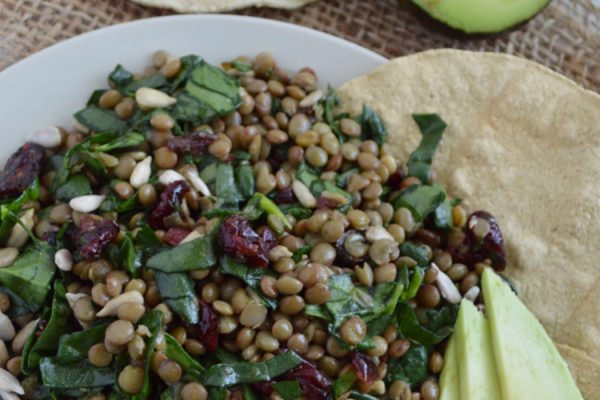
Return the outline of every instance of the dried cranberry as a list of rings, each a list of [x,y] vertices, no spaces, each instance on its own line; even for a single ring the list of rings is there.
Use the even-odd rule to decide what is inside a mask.
[[[390,175],[387,181],[387,185],[393,189],[391,190],[400,190],[402,187],[402,183],[403,181],[406,177],[402,170],[396,170],[395,172]]]
[[[376,365],[371,358],[367,356],[360,352],[354,352],[352,358],[352,365],[354,366],[358,380],[371,384],[379,379],[379,374],[378,369]]]
[[[218,328],[218,317],[216,313],[210,305],[204,302],[200,302],[199,307],[199,322],[196,324],[191,324],[188,328],[188,333],[203,344],[207,352],[211,353],[216,351],[218,347],[218,341],[219,337]]]
[[[300,384],[305,400],[332,400],[333,397],[331,391],[331,382],[326,376],[311,364],[307,362],[304,362],[299,365],[285,374],[283,379],[290,380],[295,380]]]
[[[267,254],[277,245],[277,238],[275,234],[269,227],[265,226],[260,226],[257,230],[258,235],[262,242],[261,246],[263,251]]]
[[[19,196],[35,179],[39,175],[44,155],[44,150],[42,146],[32,143],[26,143],[13,154],[8,160],[3,171],[0,174],[0,199],[5,199]]]
[[[168,144],[168,148],[176,153],[181,154],[188,152],[195,157],[199,157],[207,153],[209,145],[213,143],[216,139],[216,135],[206,132],[195,132],[188,135],[182,136],[176,136],[169,140]]]
[[[184,195],[191,190],[189,187],[184,181],[176,181],[166,186],[166,187],[161,194],[157,205],[151,213],[148,220],[150,226],[155,229],[166,229],[164,218],[169,216],[176,212]]]
[[[190,230],[182,228],[169,228],[163,237],[163,242],[171,246],[177,246],[190,232]]]
[[[240,387],[239,387],[232,389],[229,398],[229,400],[244,400],[244,396],[243,389]]]
[[[276,171],[280,169],[281,165],[288,161],[288,157],[289,147],[285,145],[280,145],[278,146],[274,146],[272,147],[267,160],[271,166],[273,171]]]
[[[276,239],[274,233],[269,229],[265,227],[258,233],[253,230],[248,220],[239,215],[233,215],[225,218],[221,226],[219,237],[219,241],[221,248],[225,253],[241,262],[246,263],[255,267],[266,267],[268,263],[267,253],[276,245]]]
[[[275,194],[273,199],[275,203],[279,205],[282,204],[293,204],[296,200],[296,198],[291,188],[292,187],[279,191]]]
[[[50,230],[43,233],[42,239],[50,245],[54,246],[55,245],[57,241],[57,237],[58,233],[56,230]]]
[[[327,198],[322,196],[318,198],[317,203],[317,208],[327,208],[331,209],[336,208],[341,205],[341,202],[330,198]]]
[[[270,397],[273,392],[273,382],[269,382],[265,381],[266,382],[260,382],[252,384],[251,386],[254,392],[261,396]]]
[[[504,270],[506,266],[506,254],[503,240],[503,236],[496,220],[491,214],[485,211],[476,211],[471,214],[467,221],[467,230],[466,243],[474,257],[475,263],[489,258],[492,262],[493,268],[498,271]],[[488,222],[489,230],[487,234],[482,238],[478,237],[475,233],[473,229],[478,219],[483,219]]]
[[[348,230],[336,243],[336,255],[335,264],[341,267],[346,268],[352,268],[356,265],[361,264],[365,261],[365,257],[356,257],[349,253],[346,247],[346,241],[351,240],[358,235],[364,240],[364,237],[358,231],[354,230]],[[356,240],[361,239],[357,237]]]
[[[69,237],[72,243],[75,243],[77,254],[86,260],[91,261],[99,258],[104,250],[117,236],[119,232],[119,227],[115,222],[95,216],[95,217],[88,216],[81,221],[79,227],[71,230],[69,233]]]

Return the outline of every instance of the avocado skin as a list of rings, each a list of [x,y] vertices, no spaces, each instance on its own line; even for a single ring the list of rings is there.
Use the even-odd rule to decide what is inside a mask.
[[[551,0],[411,0],[415,4],[433,18],[453,28],[469,34],[487,34],[501,32],[530,19],[548,5]]]

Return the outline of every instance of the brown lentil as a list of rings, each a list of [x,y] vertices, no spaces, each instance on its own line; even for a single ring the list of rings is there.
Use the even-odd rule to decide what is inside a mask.
[[[393,358],[399,358],[403,356],[408,350],[410,347],[410,342],[406,339],[396,339],[396,340],[392,342],[389,346],[388,355]]]
[[[106,349],[103,343],[97,343],[89,348],[88,353],[88,359],[91,364],[98,367],[103,367],[107,366],[112,362],[113,356]]]
[[[128,365],[120,372],[118,379],[118,383],[121,389],[127,393],[132,394],[137,394],[141,392],[143,386],[144,380],[144,370],[140,367],[136,367]]]

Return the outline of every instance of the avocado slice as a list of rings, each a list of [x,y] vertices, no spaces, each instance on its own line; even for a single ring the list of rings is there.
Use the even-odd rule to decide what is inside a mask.
[[[490,334],[489,324],[482,313],[478,311],[471,301],[462,300],[459,311],[455,331],[459,372],[460,392],[462,400],[502,400]]]
[[[413,2],[434,18],[456,29],[469,33],[490,33],[499,32],[531,18],[550,2],[547,0],[413,0]]]
[[[505,399],[516,400],[542,399],[547,400],[570,400],[583,399],[574,381],[565,362],[540,323],[519,299],[510,288],[492,269],[488,268],[483,273],[482,284],[487,314],[490,322],[492,343],[502,392]]]
[[[458,369],[458,364],[455,341],[456,335],[453,335],[448,342],[444,356],[444,360],[442,372],[440,378],[440,395],[439,400],[460,400],[460,393]]]

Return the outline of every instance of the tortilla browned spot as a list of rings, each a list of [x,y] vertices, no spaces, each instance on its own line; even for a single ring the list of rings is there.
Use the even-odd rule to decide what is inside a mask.
[[[148,6],[163,8],[168,8],[181,13],[191,13],[214,12],[229,11],[241,8],[254,6],[259,7],[263,6],[268,7],[290,9],[298,8],[314,0],[132,0],[138,3]]]
[[[344,84],[338,92],[352,111],[358,112],[364,102],[378,111],[387,125],[395,155],[405,162],[421,136],[410,113],[438,112],[449,125],[434,161],[434,172],[453,196],[461,197],[472,207],[489,211],[498,219],[507,244],[508,260],[507,274],[516,281],[522,299],[540,320],[555,341],[580,350],[591,359],[600,360],[600,190],[600,97],[542,66],[526,60],[506,55],[443,50],[427,52],[395,60],[364,76]],[[567,353],[567,358],[584,393],[595,393],[590,398],[600,399],[600,394],[592,389],[590,380],[581,380],[588,372]]]

